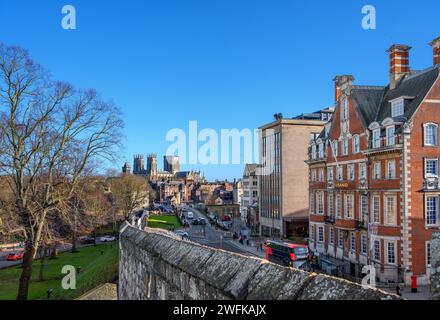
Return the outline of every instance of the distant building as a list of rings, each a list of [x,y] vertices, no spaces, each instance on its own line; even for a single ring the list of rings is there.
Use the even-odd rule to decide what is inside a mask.
[[[130,166],[128,162],[125,162],[124,166],[122,167],[122,171],[123,175],[129,175],[131,174],[131,170]]]
[[[243,193],[243,184],[241,180],[239,180],[234,184],[233,195],[233,202],[234,204],[238,204],[241,206],[242,199]]]
[[[304,161],[307,157],[309,143],[311,138],[319,135],[328,119],[331,118],[331,108],[306,115],[302,115],[293,119],[289,119],[278,116],[275,121],[259,128],[260,134],[260,158],[261,170],[259,207],[260,213],[261,235],[268,237],[286,237],[294,234],[307,232],[308,226],[308,168]]]
[[[166,155],[168,156],[164,156],[164,170],[165,172],[169,172],[173,174],[175,174],[180,171],[180,166],[179,157],[177,156],[172,156]]]
[[[151,177],[152,176],[157,176],[158,172],[157,157],[155,154],[149,154],[147,157],[147,167],[146,174]]]
[[[240,212],[242,219],[251,230],[253,234],[259,234],[259,212],[258,208],[259,196],[259,180],[257,174],[257,164],[246,164],[242,180],[243,195],[242,196]]]
[[[144,160],[144,156],[142,155],[136,155],[134,156],[133,167],[133,174],[137,175],[141,175],[145,174]]]

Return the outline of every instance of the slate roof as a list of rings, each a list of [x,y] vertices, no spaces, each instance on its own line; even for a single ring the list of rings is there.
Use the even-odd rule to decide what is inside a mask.
[[[417,73],[411,74],[400,81],[395,89],[390,90],[390,86],[384,87],[352,86],[351,93],[351,98],[354,103],[356,109],[361,118],[361,120],[366,128],[374,121],[381,123],[385,119],[391,116],[391,101],[400,97],[413,97],[413,100],[408,100],[405,106],[405,113],[402,118],[410,119],[427,94],[437,78],[439,74],[440,66],[435,66]]]
[[[379,122],[383,121],[386,117],[391,117],[391,103],[388,101],[404,96],[414,97],[414,100],[409,100],[407,104],[405,104],[405,111],[404,116],[406,119],[410,119],[427,94],[437,78],[439,74],[439,66],[435,66],[417,74],[411,75],[403,79],[394,90],[389,90],[388,87],[375,120]]]

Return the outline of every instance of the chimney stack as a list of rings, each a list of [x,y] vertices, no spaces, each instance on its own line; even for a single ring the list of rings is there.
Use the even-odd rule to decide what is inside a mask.
[[[395,44],[397,45],[392,45],[388,51],[390,60],[390,88],[392,89],[396,88],[398,82],[406,75],[410,73],[409,56],[410,47],[406,45],[399,45]]]
[[[434,61],[434,65],[436,65],[440,64],[440,37],[438,37],[432,41],[432,42],[428,44],[433,47],[433,53]]]
[[[338,75],[333,79],[335,86],[335,104],[337,104],[339,100],[342,91],[344,91],[348,86],[352,86],[351,85],[354,80],[354,77],[351,75]]]

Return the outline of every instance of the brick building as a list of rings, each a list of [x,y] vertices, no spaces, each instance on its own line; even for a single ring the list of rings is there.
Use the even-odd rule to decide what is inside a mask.
[[[394,45],[388,50],[390,61],[390,83],[385,87],[361,86],[353,84],[354,78],[346,75],[335,77],[335,90],[336,110],[333,118],[318,137],[312,141],[309,150],[309,193],[310,246],[313,251],[319,253],[319,261],[323,269],[335,274],[345,273],[359,278],[363,265],[374,265],[378,280],[385,282],[410,282],[411,275],[417,275],[419,283],[428,283],[430,270],[430,242],[433,232],[438,231],[440,226],[440,194],[439,171],[440,148],[439,141],[440,109],[440,94],[439,59],[440,37],[430,43],[434,50],[434,65],[423,71],[411,71],[409,61],[410,46]]]

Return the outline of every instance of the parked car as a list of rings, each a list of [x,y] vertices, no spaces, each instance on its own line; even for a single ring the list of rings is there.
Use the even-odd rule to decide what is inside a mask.
[[[116,237],[112,236],[104,236],[99,238],[100,242],[112,242],[116,241]]]
[[[24,255],[24,253],[22,252],[15,252],[8,254],[8,255],[6,259],[8,261],[17,261],[23,259]]]
[[[200,219],[196,218],[198,219],[194,219],[192,222],[192,225],[200,225]]]
[[[202,225],[206,225],[207,223],[205,218],[200,218],[199,220],[199,224]]]
[[[94,238],[89,236],[83,236],[85,237],[80,237],[80,244],[84,245],[89,244],[94,244]]]
[[[227,222],[231,221],[232,220],[230,216],[229,215],[225,215],[222,219],[222,221]]]
[[[188,212],[187,215],[188,220],[189,219],[193,219],[194,217],[194,216],[193,212]]]
[[[188,239],[189,237],[188,233],[182,230],[178,230],[173,233],[180,237],[186,239],[184,238]]]

